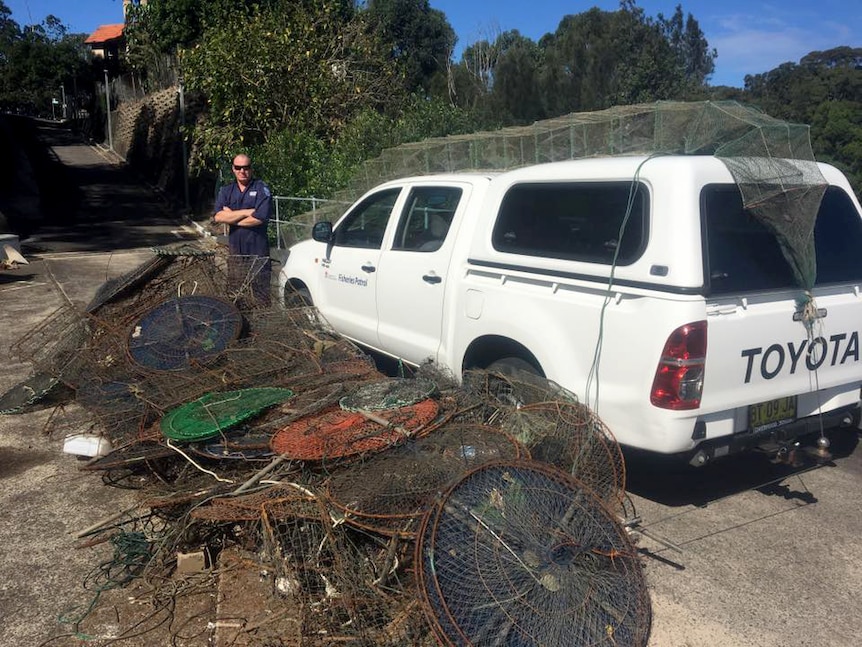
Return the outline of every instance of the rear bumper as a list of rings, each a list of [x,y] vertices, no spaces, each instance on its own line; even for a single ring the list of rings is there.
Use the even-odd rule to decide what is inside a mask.
[[[728,436],[720,437],[704,441],[692,452],[690,461],[691,465],[700,466],[714,459],[754,449],[763,449],[769,451],[777,451],[800,438],[812,434],[819,434],[821,429],[825,430],[840,427],[854,427],[859,424],[860,416],[859,403],[838,408],[820,415],[806,417],[778,427],[757,432],[743,432]]]

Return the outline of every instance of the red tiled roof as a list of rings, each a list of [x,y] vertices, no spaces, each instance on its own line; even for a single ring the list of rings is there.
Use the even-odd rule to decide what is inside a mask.
[[[88,44],[102,43],[111,40],[119,38],[123,35],[124,24],[122,24],[112,24],[99,26],[84,42]]]

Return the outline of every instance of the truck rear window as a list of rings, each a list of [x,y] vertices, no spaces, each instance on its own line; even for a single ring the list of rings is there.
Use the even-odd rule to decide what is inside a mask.
[[[644,185],[627,182],[551,182],[517,184],[510,188],[503,199],[492,235],[492,244],[498,251],[519,254],[612,265],[615,255],[617,265],[632,264],[642,254],[648,235],[648,193]],[[620,233],[624,221],[626,226],[621,237]]]
[[[743,209],[740,192],[735,185],[711,185],[704,188],[702,195],[702,207],[705,226],[707,293],[715,295],[781,289],[796,287],[791,270],[774,235],[760,222]],[[817,260],[817,285],[862,281],[862,265],[859,261],[859,251],[862,247],[862,220],[849,196],[841,188],[830,186],[825,192],[816,221],[814,234]]]

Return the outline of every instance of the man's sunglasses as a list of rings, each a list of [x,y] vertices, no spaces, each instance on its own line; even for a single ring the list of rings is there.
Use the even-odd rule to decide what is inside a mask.
[[[233,169],[237,171],[238,171],[242,170],[247,171],[251,169],[251,165],[250,164],[248,165],[233,165]]]

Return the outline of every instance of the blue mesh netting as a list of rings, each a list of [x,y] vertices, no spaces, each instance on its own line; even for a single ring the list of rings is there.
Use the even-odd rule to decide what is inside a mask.
[[[144,367],[157,370],[175,370],[189,367],[195,362],[214,357],[226,349],[240,334],[242,327],[242,316],[232,304],[217,298],[205,296],[184,296],[164,302],[144,314],[133,327],[128,340],[128,349],[133,361]]]

